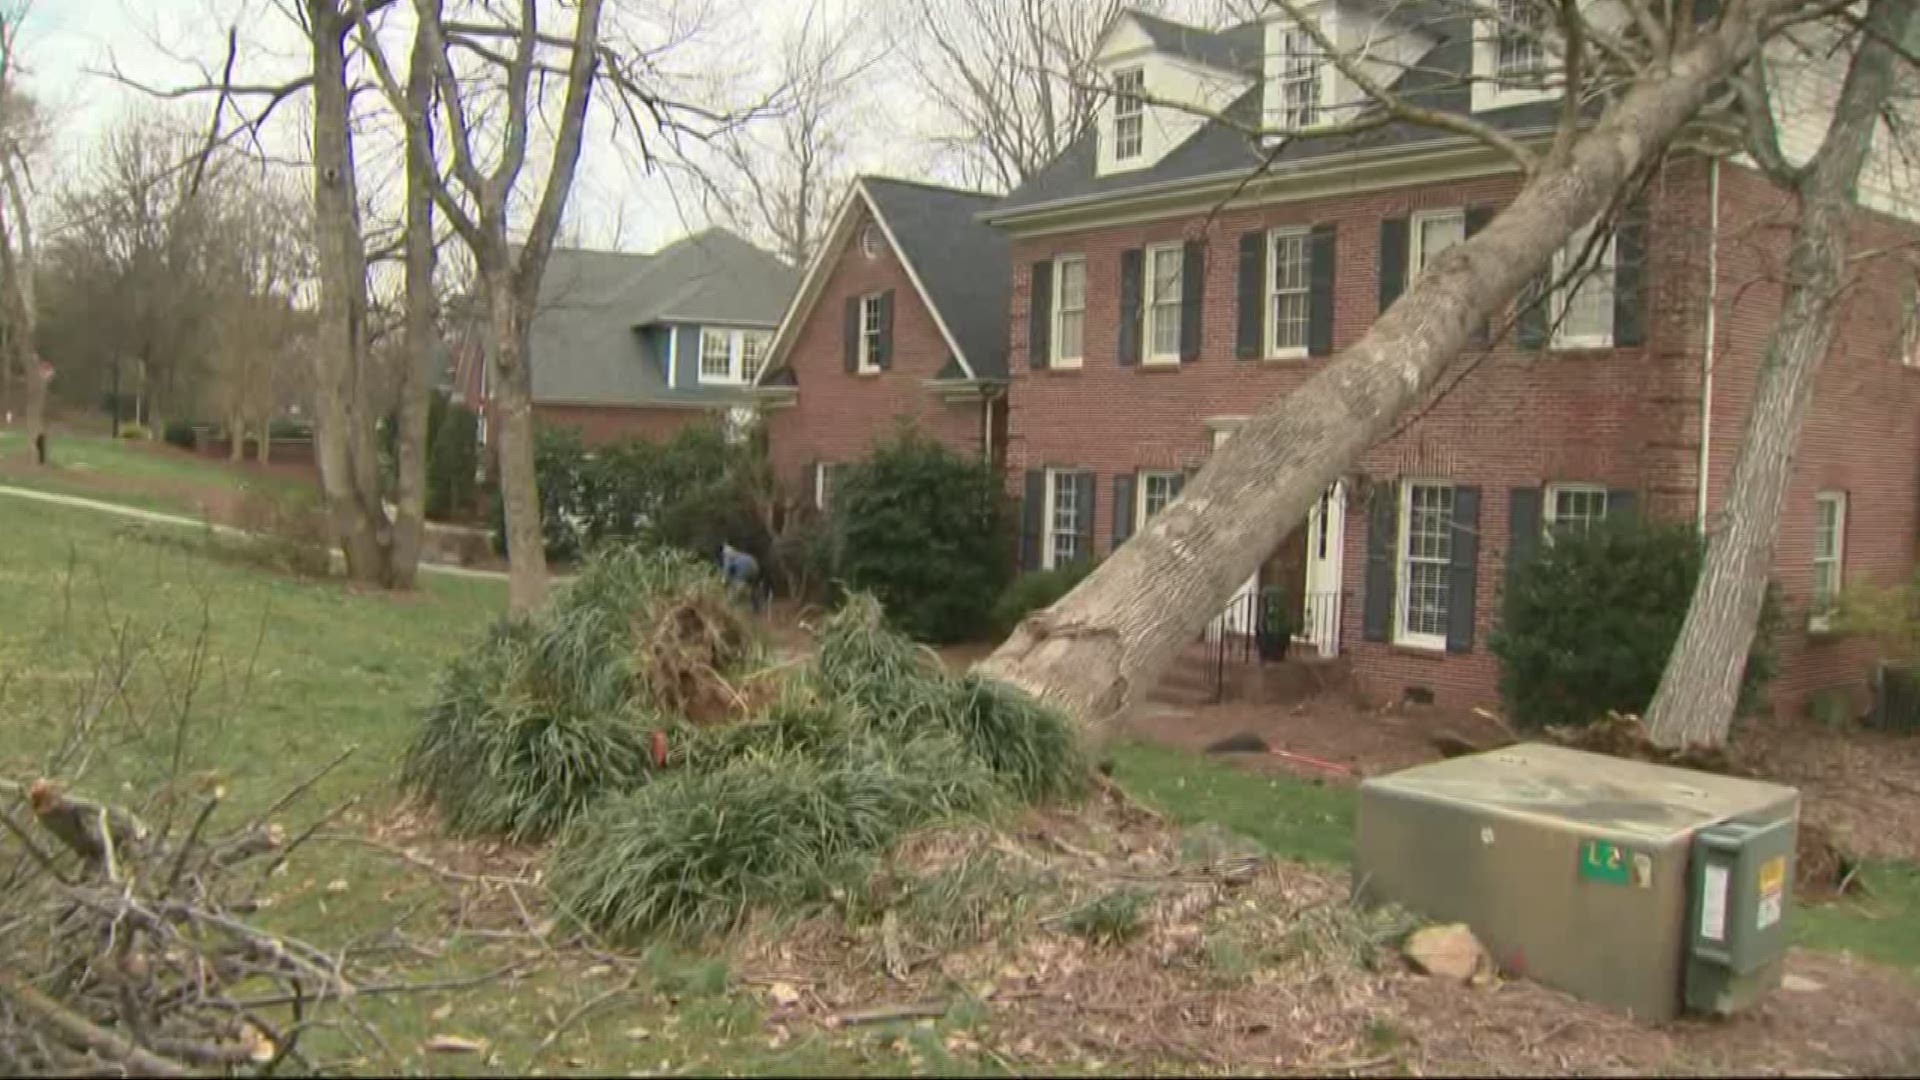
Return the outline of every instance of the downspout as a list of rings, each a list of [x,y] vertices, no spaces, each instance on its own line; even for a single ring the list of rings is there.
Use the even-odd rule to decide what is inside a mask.
[[[1711,438],[1713,378],[1716,355],[1718,272],[1720,158],[1716,157],[1709,161],[1709,241],[1707,255],[1708,281],[1702,364],[1701,421],[1697,493],[1697,529],[1702,535],[1706,534],[1709,499],[1709,471],[1711,459]]]

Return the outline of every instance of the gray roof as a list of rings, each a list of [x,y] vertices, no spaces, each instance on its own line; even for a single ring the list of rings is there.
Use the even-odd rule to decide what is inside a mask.
[[[997,196],[884,177],[864,177],[861,183],[928,294],[927,298],[979,379],[1003,379],[1007,376],[1008,310],[1011,274],[1009,243],[1005,234],[976,220],[979,213],[998,202]]]
[[[1264,24],[1256,19],[1221,31],[1211,31],[1186,25],[1135,9],[1128,9],[1125,13],[1133,18],[1159,51],[1188,58],[1219,69],[1254,74],[1259,74],[1263,63],[1264,41]]]
[[[1349,136],[1291,139],[1273,151],[1265,150],[1243,132],[1262,123],[1262,90],[1258,83],[1154,165],[1128,172],[1096,176],[1097,129],[1089,128],[1063,154],[1008,195],[992,212],[995,218],[1048,204],[1253,170],[1270,158],[1275,169],[1358,150],[1407,146],[1459,138],[1451,133],[1401,121]],[[1422,23],[1422,30],[1436,37],[1439,42],[1397,80],[1395,89],[1413,103],[1464,114],[1471,109],[1470,86],[1462,76],[1471,69],[1472,27],[1470,18],[1455,16]],[[1558,103],[1547,101],[1481,112],[1477,118],[1507,132],[1552,125],[1558,115]],[[1187,35],[1228,39],[1217,48],[1232,49],[1232,36],[1245,33],[1246,26],[1216,34],[1185,27]],[[1150,18],[1136,15],[1145,26]]]
[[[777,322],[796,281],[796,273],[775,257],[723,230],[709,229],[650,254],[640,254],[555,248],[545,273],[531,330],[531,370],[535,401],[633,405],[660,404],[724,404],[744,399],[741,390],[721,387],[669,387],[663,361],[648,346],[642,330],[657,325],[690,323],[772,328]]]

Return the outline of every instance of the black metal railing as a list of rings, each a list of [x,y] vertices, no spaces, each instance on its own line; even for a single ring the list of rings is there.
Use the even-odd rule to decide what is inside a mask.
[[[1212,700],[1216,703],[1224,700],[1229,667],[1283,659],[1289,643],[1280,635],[1267,632],[1277,620],[1266,595],[1258,591],[1236,595],[1204,631]],[[1291,643],[1321,649],[1339,639],[1337,592],[1307,594],[1298,612],[1286,612],[1296,616]],[[1296,602],[1282,594],[1276,601],[1287,605]]]

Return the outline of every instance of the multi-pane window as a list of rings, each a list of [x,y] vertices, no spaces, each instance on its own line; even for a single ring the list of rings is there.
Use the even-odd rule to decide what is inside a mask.
[[[1146,338],[1148,345],[1147,362],[1178,362],[1180,347],[1180,311],[1183,285],[1182,278],[1183,251],[1179,245],[1149,248],[1147,273]]]
[[[1178,495],[1182,478],[1181,474],[1172,472],[1144,472],[1139,477],[1139,501],[1138,526],[1144,526],[1145,522],[1170,504]]]
[[[1052,337],[1052,367],[1077,367],[1082,360],[1086,298],[1084,257],[1070,256],[1057,259],[1054,275],[1054,323]]]
[[[1552,294],[1551,312],[1554,346],[1562,348],[1590,348],[1611,346],[1613,338],[1615,287],[1614,256],[1614,237],[1610,234],[1596,242],[1592,239],[1593,227],[1589,226],[1576,232],[1565,246],[1556,253],[1553,268],[1555,287]]]
[[[1498,25],[1495,36],[1496,76],[1502,79],[1530,80],[1537,78],[1544,66],[1544,49],[1542,43],[1544,24],[1538,0],[1497,0]]]
[[[764,362],[767,349],[771,339],[771,334],[763,331],[742,331],[740,335],[740,362],[741,378],[743,382],[753,382],[757,377]]]
[[[1465,215],[1461,210],[1423,212],[1414,216],[1411,241],[1410,262],[1410,277],[1424,270],[1445,249],[1465,239]]]
[[[1546,492],[1544,522],[1548,537],[1562,533],[1585,533],[1606,516],[1607,494],[1604,487],[1582,484],[1549,485]]]
[[[1143,147],[1144,117],[1144,69],[1136,67],[1116,72],[1113,77],[1114,93],[1114,159],[1124,161],[1139,156]]]
[[[861,298],[861,332],[858,353],[858,369],[863,372],[872,372],[880,370],[884,315],[882,294],[873,294]]]
[[[1269,262],[1270,318],[1267,355],[1274,357],[1304,355],[1307,349],[1310,306],[1309,279],[1309,238],[1305,229],[1282,229],[1271,234]]]
[[[1065,566],[1082,557],[1081,538],[1085,509],[1080,505],[1077,473],[1065,470],[1049,470],[1046,477],[1048,489],[1046,555],[1045,568],[1050,569]]]
[[[704,329],[701,336],[699,367],[702,382],[725,382],[730,380],[732,370],[731,351],[731,335],[726,330]]]
[[[1816,520],[1813,593],[1809,625],[1814,630],[1828,630],[1833,611],[1841,592],[1843,573],[1847,495],[1842,492],[1821,492],[1816,497]]]
[[[1445,647],[1450,598],[1449,569],[1453,553],[1452,521],[1454,492],[1450,484],[1408,483],[1403,488],[1401,511],[1401,586],[1397,640],[1403,644],[1436,649]]]
[[[1281,42],[1280,91],[1283,127],[1298,129],[1312,126],[1319,121],[1321,57],[1312,36],[1304,30],[1296,28],[1283,33]]]

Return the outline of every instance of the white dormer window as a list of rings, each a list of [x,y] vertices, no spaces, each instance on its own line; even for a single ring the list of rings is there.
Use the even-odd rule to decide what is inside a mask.
[[[1542,41],[1544,21],[1536,0],[1498,0],[1497,7],[1498,26],[1495,33],[1495,74],[1500,80],[1530,83],[1538,80],[1545,68],[1545,53]]]
[[[1144,143],[1144,68],[1135,67],[1116,71],[1113,77],[1114,97],[1114,158],[1120,162],[1140,157]]]
[[[1280,76],[1281,114],[1283,127],[1290,130],[1311,127],[1319,121],[1321,108],[1321,74],[1323,59],[1311,34],[1299,27],[1283,32]]]
[[[704,384],[741,385],[751,383],[758,375],[772,335],[766,331],[703,328],[700,338],[699,381]]]

